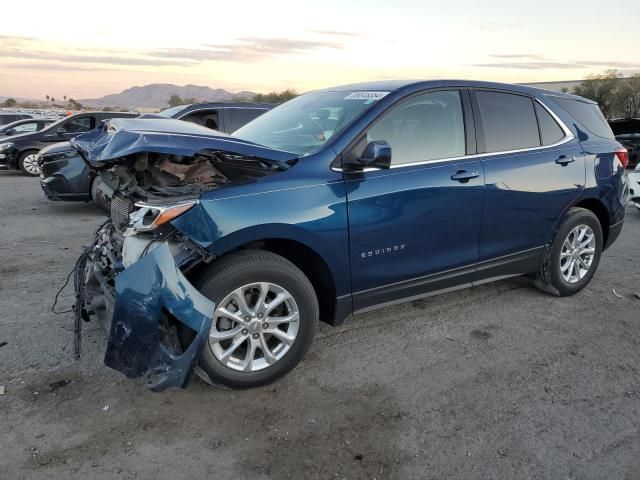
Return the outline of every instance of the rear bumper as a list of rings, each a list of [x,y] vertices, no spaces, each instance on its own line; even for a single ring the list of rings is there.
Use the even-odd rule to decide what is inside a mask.
[[[121,271],[115,276],[115,287],[110,287],[91,252],[99,252],[105,246],[94,245],[90,251],[78,294],[79,305],[84,319],[95,317],[108,329],[109,336],[104,359],[105,364],[132,379],[148,375],[148,387],[155,392],[171,387],[186,387],[189,381],[199,354],[207,340],[215,305],[195,289],[178,268],[168,245],[162,243],[128,268]],[[169,320],[179,322],[193,331],[196,335],[185,350],[180,347],[174,325]]]

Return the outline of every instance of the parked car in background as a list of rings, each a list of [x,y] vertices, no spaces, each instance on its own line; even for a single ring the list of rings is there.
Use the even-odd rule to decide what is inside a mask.
[[[631,119],[618,119],[610,120],[609,124],[616,138],[629,152],[629,163],[627,168],[634,169],[640,162],[640,119],[633,118]]]
[[[104,211],[109,212],[109,198],[110,192],[104,192],[100,186],[100,180],[90,168],[85,159],[68,142],[49,147],[41,151],[39,155],[39,162],[42,172],[41,184],[46,197],[51,200],[80,201],[95,201],[97,206]],[[271,104],[255,103],[203,103],[169,108],[157,114],[144,114],[139,118],[173,118],[198,124],[221,132],[230,133],[272,108]]]
[[[309,92],[277,107],[229,135],[184,122],[153,119],[119,119],[74,140],[75,146],[113,192],[110,217],[76,263],[76,331],[82,320],[97,320],[108,328],[105,364],[133,378],[148,374],[153,390],[186,385],[194,368],[210,384],[246,389],[274,381],[295,367],[311,344],[318,319],[337,326],[350,314],[517,275],[529,275],[540,289],[558,296],[574,295],[587,285],[595,273],[602,253],[620,235],[625,215],[627,153],[615,139],[596,103],[580,97],[521,86],[469,81],[382,81]]]
[[[640,163],[638,163],[633,171],[628,171],[629,189],[629,199],[632,204],[640,211]]]
[[[42,130],[32,133],[26,133],[13,136],[0,143],[0,168],[21,170],[25,175],[36,176],[40,175],[40,167],[36,156],[40,150],[48,145],[71,139],[94,128],[103,120],[113,118],[136,117],[139,113],[119,112],[84,112],[69,116],[51,124]]]
[[[0,126],[9,124],[14,122],[18,120],[29,119],[33,118],[33,116],[28,114],[20,113],[14,113],[0,112]]]
[[[171,107],[164,110],[157,114],[164,117],[178,119],[198,124],[214,130],[231,133],[264,113],[273,107],[274,104],[241,102],[233,103],[208,102]]]
[[[31,133],[39,131],[55,121],[54,119],[22,119],[0,127],[0,138],[26,133]]]

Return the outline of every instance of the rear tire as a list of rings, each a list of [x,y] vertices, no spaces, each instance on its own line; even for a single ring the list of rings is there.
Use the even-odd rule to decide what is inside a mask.
[[[601,225],[595,214],[587,209],[579,208],[572,208],[565,216],[560,225],[551,244],[546,249],[541,267],[534,281],[534,285],[541,290],[554,295],[563,297],[572,295],[580,291],[589,283],[596,271],[599,263],[603,246],[603,237]]]
[[[41,171],[39,166],[36,161],[37,150],[29,150],[20,154],[18,161],[18,166],[24,175],[35,177],[40,175]]]
[[[298,364],[311,344],[319,316],[319,308],[316,294],[310,282],[303,272],[287,259],[270,252],[255,250],[249,250],[232,253],[218,260],[193,283],[208,298],[217,305],[208,341],[201,352],[199,365],[206,375],[205,380],[212,384],[239,389],[255,387],[271,383],[291,370]]]

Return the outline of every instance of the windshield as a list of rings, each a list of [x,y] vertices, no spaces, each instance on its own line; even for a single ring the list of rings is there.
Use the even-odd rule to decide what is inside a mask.
[[[331,138],[341,131],[352,121],[389,92],[341,91],[324,91],[308,93],[295,98],[253,120],[233,133],[236,137],[269,147],[302,155],[312,153],[318,150]]]
[[[171,107],[161,111],[156,114],[167,118],[172,118],[175,114],[185,109],[191,105],[178,105],[180,106]]]

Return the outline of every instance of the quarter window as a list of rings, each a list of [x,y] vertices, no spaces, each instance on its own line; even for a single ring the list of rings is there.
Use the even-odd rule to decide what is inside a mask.
[[[367,132],[367,142],[384,140],[390,144],[392,152],[392,164],[402,164],[464,156],[466,151],[464,120],[461,98],[459,91],[439,91],[420,95],[403,102],[388,113]]]
[[[532,99],[525,96],[503,93],[483,91],[477,91],[476,93],[484,136],[484,151],[488,153],[523,149],[536,147],[540,147],[540,136]]]
[[[565,137],[565,133],[548,111],[538,103],[535,103],[535,108],[540,128],[540,132],[542,139],[542,144],[546,146],[554,144],[560,141]]]
[[[597,136],[613,140],[615,138],[611,129],[597,104],[588,102],[561,97],[553,97],[553,100],[569,113],[591,132]]]

